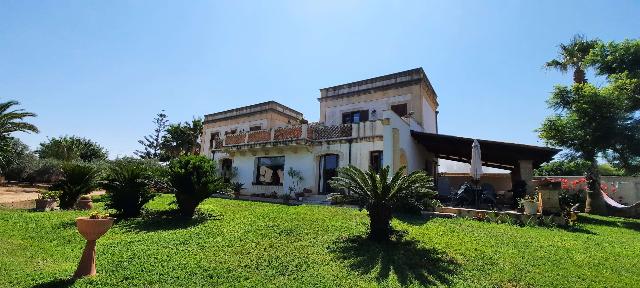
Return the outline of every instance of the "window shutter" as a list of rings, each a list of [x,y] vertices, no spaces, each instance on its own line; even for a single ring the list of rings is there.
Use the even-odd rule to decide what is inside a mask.
[[[360,112],[360,122],[365,122],[369,120],[369,111],[367,110],[363,110],[361,111]]]

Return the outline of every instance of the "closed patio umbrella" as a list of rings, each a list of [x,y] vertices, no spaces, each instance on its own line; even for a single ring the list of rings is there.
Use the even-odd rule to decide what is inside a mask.
[[[470,167],[470,173],[474,181],[476,186],[474,190],[475,190],[475,196],[476,208],[479,206],[478,199],[479,188],[477,187],[481,176],[483,174],[482,170],[481,151],[480,146],[477,140],[474,140],[472,147],[472,153]]]
[[[482,175],[483,174],[482,170],[481,151],[480,146],[477,140],[474,140],[473,144],[472,145],[472,152],[470,173],[473,179],[478,181]]]

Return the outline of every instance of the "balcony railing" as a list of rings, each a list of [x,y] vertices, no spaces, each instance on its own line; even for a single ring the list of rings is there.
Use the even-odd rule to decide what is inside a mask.
[[[347,124],[327,126],[318,123],[314,123],[270,129],[246,132],[227,135],[222,144],[223,147],[262,143],[294,141],[300,140],[313,141],[318,141],[344,139],[360,137],[378,136],[382,136],[382,125],[380,121],[372,121],[356,124]]]

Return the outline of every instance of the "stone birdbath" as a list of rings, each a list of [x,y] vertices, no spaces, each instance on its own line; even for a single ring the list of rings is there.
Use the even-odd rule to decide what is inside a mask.
[[[87,241],[83,251],[83,253],[77,268],[72,278],[79,278],[87,276],[92,276],[96,274],[95,258],[96,256],[96,240],[106,233],[111,227],[115,219],[105,215],[93,214],[89,217],[80,217],[76,218],[76,225],[79,232]]]

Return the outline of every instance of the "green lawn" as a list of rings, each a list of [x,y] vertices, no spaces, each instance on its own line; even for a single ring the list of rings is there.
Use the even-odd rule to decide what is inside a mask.
[[[458,219],[436,219],[404,218],[393,222],[394,227],[407,231],[405,241],[380,246],[362,239],[367,227],[366,213],[354,209],[316,206],[290,206],[219,199],[206,200],[201,206],[203,213],[196,220],[186,223],[166,218],[172,196],[164,195],[148,205],[157,216],[146,220],[139,219],[119,222],[98,243],[97,276],[73,282],[67,279],[74,271],[84,243],[75,229],[74,218],[87,212],[34,212],[0,209],[0,287],[62,287],[70,285],[81,287],[124,287],[275,286],[279,287],[304,286],[320,287],[450,285],[454,286],[543,287],[634,287],[640,277],[640,222],[613,218],[591,217],[580,219],[585,223],[573,231],[533,227],[520,227]]]

